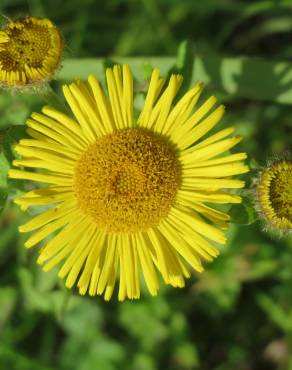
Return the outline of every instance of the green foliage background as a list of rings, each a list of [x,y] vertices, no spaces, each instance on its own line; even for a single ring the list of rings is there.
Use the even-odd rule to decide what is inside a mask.
[[[23,370],[154,370],[158,369],[181,370],[292,370],[292,238],[279,238],[262,231],[263,226],[259,220],[251,225],[234,225],[230,228],[228,245],[217,260],[202,274],[193,276],[186,288],[178,290],[163,286],[158,298],[152,298],[144,291],[141,301],[119,304],[115,299],[106,304],[100,297],[88,298],[67,291],[56,277],[56,271],[44,274],[35,263],[37,251],[28,251],[23,248],[24,236],[18,234],[17,227],[25,217],[10,201],[5,208],[0,225],[0,369]],[[127,61],[133,68],[138,84],[148,77],[151,66],[159,66],[166,75],[171,67],[183,71],[187,82],[203,79],[207,84],[206,95],[215,93],[228,107],[221,127],[233,124],[244,139],[240,148],[261,165],[269,158],[280,154],[292,145],[292,1],[186,0],[73,0],[69,1],[47,0],[1,0],[0,13],[11,18],[28,14],[49,17],[62,29],[66,43],[64,64],[54,87],[59,92],[61,82],[84,77],[90,72],[95,72],[101,79],[104,66],[112,61]],[[40,96],[12,95],[6,91],[0,91],[0,130],[10,128],[4,139],[0,156],[0,199],[5,200],[7,184],[6,173],[13,155],[9,147],[23,131],[22,125],[32,110],[38,110],[43,103]],[[189,46],[180,42],[189,39]],[[250,187],[253,179],[247,182]]]

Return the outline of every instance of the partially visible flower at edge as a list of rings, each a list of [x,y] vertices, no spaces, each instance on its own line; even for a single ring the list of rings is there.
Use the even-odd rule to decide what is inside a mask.
[[[119,279],[118,299],[122,302],[125,298],[136,299],[140,297],[140,270],[151,294],[156,295],[159,288],[157,270],[161,273],[164,283],[183,288],[185,279],[190,277],[190,267],[199,272],[203,271],[202,261],[212,261],[219,253],[218,247],[211,242],[226,244],[224,232],[227,228],[230,217],[209,204],[240,203],[242,198],[221,189],[236,189],[244,187],[244,182],[230,177],[250,170],[242,162],[246,157],[246,153],[218,156],[233,147],[242,139],[238,136],[228,137],[234,132],[234,128],[227,128],[202,139],[220,120],[224,112],[224,106],[215,107],[216,99],[213,95],[194,111],[203,88],[203,83],[197,83],[174,105],[174,100],[181,86],[182,76],[172,75],[167,85],[157,69],[153,71],[143,110],[135,123],[133,111],[133,77],[129,67],[125,66],[106,70],[108,98],[95,76],[89,76],[87,82],[78,82],[62,87],[65,97],[74,115],[73,119],[51,107],[45,106],[41,113],[33,113],[27,123],[30,139],[22,139],[14,149],[24,158],[13,161],[16,167],[43,168],[46,172],[33,172],[14,168],[8,173],[11,178],[47,183],[48,187],[31,190],[14,201],[24,209],[33,206],[55,204],[53,208],[46,210],[19,228],[21,232],[34,232],[24,245],[29,249],[53,234],[41,249],[38,261],[46,272],[64,260],[58,276],[66,279],[66,287],[71,288],[76,282],[80,294],[101,295],[107,300],[111,298],[118,275]]]
[[[281,234],[287,234],[292,232],[292,162],[291,155],[286,154],[286,158],[277,159],[269,163],[260,173],[255,192],[256,198],[256,207],[261,216],[266,221],[266,229],[270,229],[273,231],[277,231]]]
[[[9,21],[0,32],[0,86],[8,88],[13,88],[18,89],[38,85],[51,80],[60,65],[63,48],[63,38],[58,28],[48,19],[42,19],[29,16],[27,17]]]

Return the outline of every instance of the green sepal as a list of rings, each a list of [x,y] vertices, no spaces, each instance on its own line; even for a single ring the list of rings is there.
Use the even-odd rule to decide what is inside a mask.
[[[231,218],[231,222],[236,224],[245,225],[249,225],[253,223],[257,220],[257,214],[253,204],[250,198],[246,196],[242,196],[242,203],[238,204],[233,204],[229,211],[229,214]]]

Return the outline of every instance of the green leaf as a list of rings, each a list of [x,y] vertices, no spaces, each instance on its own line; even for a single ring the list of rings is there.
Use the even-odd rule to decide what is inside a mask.
[[[249,225],[253,223],[257,220],[257,214],[255,209],[250,198],[244,196],[243,198],[242,196],[242,203],[238,204],[233,204],[229,211],[229,214],[231,218],[231,222],[242,225]]]
[[[194,83],[200,80],[204,81],[212,91],[212,93],[223,93],[230,97],[236,97],[252,99],[256,101],[270,101],[292,105],[292,62],[278,61],[244,57],[224,57],[220,55],[214,54],[201,56],[197,55],[192,64],[192,69],[191,73],[192,77],[191,82]],[[85,59],[68,59],[63,62],[63,67],[58,76],[60,80],[86,79],[90,73],[96,74],[99,78],[104,79],[103,66],[104,60],[96,58],[89,58]],[[136,78],[144,79],[143,67],[147,63],[160,69],[162,74],[167,75],[169,70],[176,64],[176,59],[172,57],[137,57],[129,58],[115,57],[116,63],[128,63],[131,67]],[[181,61],[189,59],[181,57]]]
[[[0,187],[0,214],[2,213],[5,207],[8,196],[8,192],[7,189],[1,189]]]
[[[9,317],[12,313],[17,301],[17,293],[15,289],[11,287],[8,286],[0,288],[0,300],[1,308],[2,308],[0,312],[0,327],[4,326],[7,320],[8,322]]]
[[[9,163],[6,158],[3,152],[1,153],[0,154],[0,187],[2,188],[6,188],[7,186],[7,176],[9,168],[10,168]]]
[[[197,368],[200,364],[198,351],[193,343],[184,343],[178,347],[175,353],[175,357],[178,363],[180,363],[182,367],[182,369],[193,369]]]
[[[271,320],[284,332],[292,333],[292,310],[289,308],[288,310],[284,310],[284,309],[281,305],[277,303],[271,298],[266,294],[262,293],[259,293],[256,297],[257,302],[261,308],[265,311]]]
[[[183,81],[179,94],[180,96],[184,94],[188,89],[190,86],[192,79],[194,56],[194,55],[191,44],[186,40],[179,45],[177,54],[177,58],[175,66],[171,68],[168,74],[179,74],[183,75]]]
[[[9,162],[11,164],[15,157],[15,155],[13,149],[13,145],[14,145],[21,139],[25,137],[26,137],[26,127],[22,125],[17,125],[9,128],[5,133],[3,140],[3,152],[6,158]]]
[[[13,147],[18,141],[26,136],[26,130],[25,126],[21,125],[17,125],[11,127],[5,131],[2,131],[2,151],[0,154],[0,188],[7,188],[8,193],[10,191],[19,189],[19,190],[23,191],[24,181],[8,179],[8,172],[11,166],[13,161],[17,156],[17,155],[14,151]]]

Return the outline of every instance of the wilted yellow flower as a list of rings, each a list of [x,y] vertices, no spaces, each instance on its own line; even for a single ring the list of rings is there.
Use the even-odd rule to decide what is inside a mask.
[[[223,230],[227,228],[229,216],[209,205],[225,203],[239,203],[242,199],[221,189],[235,189],[244,187],[244,181],[231,179],[232,175],[248,172],[248,167],[241,162],[247,155],[242,153],[217,157],[222,153],[228,151],[240,141],[239,136],[227,138],[235,129],[228,128],[202,139],[220,120],[224,111],[223,105],[213,109],[217,100],[213,96],[193,111],[204,86],[199,82],[174,105],[174,100],[182,81],[182,76],[173,75],[164,89],[165,80],[160,77],[158,69],[153,71],[143,110],[136,123],[133,112],[133,77],[128,66],[117,66],[106,71],[109,98],[104,93],[95,76],[89,76],[88,81],[73,83],[63,88],[65,97],[74,115],[73,119],[51,107],[44,107],[41,114],[35,112],[27,122],[28,133],[33,139],[22,139],[15,149],[24,158],[13,162],[17,167],[44,168],[45,172],[35,172],[13,169],[9,173],[11,178],[48,183],[48,187],[32,190],[15,200],[23,208],[39,205],[55,205],[20,227],[21,232],[35,231],[25,244],[28,249],[53,234],[40,251],[39,262],[46,271],[64,260],[58,276],[66,279],[66,286],[70,288],[77,282],[80,294],[104,294],[106,301],[111,298],[117,277],[119,274],[119,300],[140,298],[140,270],[151,294],[156,295],[159,288],[157,269],[161,274],[164,282],[175,287],[183,287],[185,278],[190,277],[190,267],[199,272],[203,271],[202,260],[210,261],[219,254],[218,248],[210,242],[225,244],[226,240]]]
[[[47,81],[51,79],[60,64],[63,47],[63,42],[62,37],[57,27],[48,19],[40,19],[33,17],[27,17],[18,19],[14,21],[9,21],[6,25],[0,32],[0,83],[3,87],[16,88],[33,85]]]
[[[262,215],[267,222],[267,225],[271,225],[275,229],[281,232],[292,232],[292,160],[281,159],[274,162],[265,168],[261,174],[257,188],[257,195],[258,205]]]

